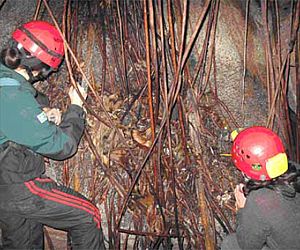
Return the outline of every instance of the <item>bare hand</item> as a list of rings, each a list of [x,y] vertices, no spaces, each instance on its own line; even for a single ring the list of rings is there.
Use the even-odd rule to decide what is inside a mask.
[[[61,123],[61,119],[62,115],[60,110],[56,108],[51,108],[53,109],[47,108],[45,108],[43,109],[46,114],[48,121],[55,123],[57,125],[59,125]]]
[[[234,191],[234,193],[236,201],[236,208],[237,210],[241,208],[244,208],[246,202],[246,198],[243,192],[243,190],[244,184],[241,184],[237,185]]]
[[[74,104],[79,106],[82,107],[83,103],[83,102],[80,97],[76,90],[72,85],[71,87],[68,94],[69,94],[69,96],[71,100],[71,104]],[[84,89],[84,88],[79,85],[77,85],[80,92],[84,100],[86,100],[87,96],[87,94]]]

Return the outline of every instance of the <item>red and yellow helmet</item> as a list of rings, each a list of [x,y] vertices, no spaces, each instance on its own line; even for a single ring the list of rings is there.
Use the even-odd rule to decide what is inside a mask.
[[[265,127],[256,126],[254,127],[247,128],[236,134],[235,138],[233,138],[233,144],[231,152],[232,158],[235,166],[250,178],[256,180],[269,180],[278,177],[287,171],[288,167],[288,162],[284,147],[282,142],[278,135],[271,130]]]
[[[55,69],[57,69],[63,59],[64,55],[64,51],[63,40],[60,34],[56,28],[51,24],[47,22],[43,21],[33,21],[26,23],[17,29],[12,35],[13,39],[23,46],[29,53],[37,58],[44,63]]]

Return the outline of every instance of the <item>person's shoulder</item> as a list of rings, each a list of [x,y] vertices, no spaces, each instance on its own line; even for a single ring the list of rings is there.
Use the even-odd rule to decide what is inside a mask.
[[[16,87],[20,86],[20,82],[13,78],[7,77],[0,77],[0,87]]]
[[[251,191],[247,198],[248,203],[258,204],[256,205],[261,206],[264,204],[267,204],[271,202],[275,199],[277,194],[276,193],[275,191],[268,188],[262,188],[255,190]]]
[[[260,188],[256,190],[253,190],[249,193],[249,197],[254,197],[268,195],[266,196],[273,194],[274,190],[273,190],[269,188]]]
[[[20,75],[13,70],[0,63],[0,86],[3,87],[9,87],[11,88],[18,87],[22,85],[25,79]]]
[[[5,65],[0,62],[0,77],[14,77],[12,76],[16,74],[15,71],[5,66]]]
[[[11,104],[11,105],[15,107],[18,106],[18,102],[21,105],[32,103],[34,100],[35,102],[36,91],[33,87],[27,86],[21,83],[15,79],[13,78],[0,78],[0,100],[3,104],[3,102],[7,104],[6,106]]]
[[[18,77],[15,77],[15,75],[5,74],[0,74],[0,87],[2,87],[4,91],[9,92],[13,92],[16,94],[18,93],[22,95],[24,93],[29,93],[29,94],[34,96],[36,95],[36,91],[30,83],[23,79]]]

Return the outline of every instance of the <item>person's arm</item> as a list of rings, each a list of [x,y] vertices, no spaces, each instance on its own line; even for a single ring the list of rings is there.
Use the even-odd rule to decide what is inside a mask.
[[[257,249],[261,250],[266,242],[266,239],[268,231],[268,226],[261,214],[261,210],[257,204],[256,199],[253,195],[255,193],[251,193],[247,198],[244,208],[238,209],[237,216],[237,227],[236,231],[238,243],[241,249],[253,249],[253,250]]]
[[[36,90],[36,93],[35,98],[39,104],[42,108],[49,107],[50,107],[50,103],[48,97],[43,93]]]
[[[65,114],[59,127],[48,121],[46,116],[32,94],[27,91],[21,91],[16,88],[6,87],[1,89],[0,94],[0,124],[1,131],[7,138],[9,140],[28,147],[29,148],[34,151],[52,159],[63,160],[70,157],[75,154],[84,129],[85,117],[82,107],[75,101],[71,99],[71,104]]]

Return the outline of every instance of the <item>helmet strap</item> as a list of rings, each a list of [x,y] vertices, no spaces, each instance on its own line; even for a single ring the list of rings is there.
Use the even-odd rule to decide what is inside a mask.
[[[251,179],[251,178],[247,176],[243,171],[242,173],[243,177],[245,182],[249,182]]]
[[[44,69],[35,76],[33,75],[32,70],[30,67],[26,66],[24,66],[29,77],[28,81],[32,84],[38,81],[42,81],[46,79],[49,75],[50,74],[52,73],[53,69],[51,68],[48,70]]]

